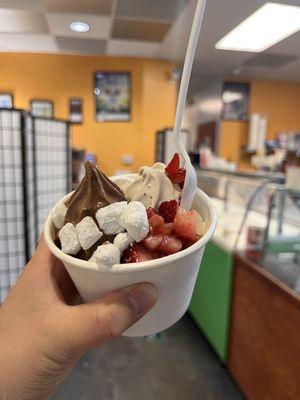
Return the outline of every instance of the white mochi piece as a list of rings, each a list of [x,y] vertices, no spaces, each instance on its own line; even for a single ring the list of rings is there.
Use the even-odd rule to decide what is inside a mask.
[[[58,203],[52,211],[51,216],[53,222],[56,228],[60,229],[63,227],[66,213],[67,212],[67,208],[64,203],[60,202],[61,203]]]
[[[123,211],[127,206],[127,202],[125,201],[119,202],[113,203],[105,207],[99,209],[96,213],[96,218],[100,228],[104,233],[109,235],[113,234],[117,234],[125,230],[120,224],[120,218]]]
[[[59,238],[61,243],[62,251],[67,254],[73,255],[77,254],[80,250],[81,248],[75,226],[71,223],[66,223],[59,232]]]
[[[121,255],[119,250],[118,247],[113,244],[109,243],[101,245],[97,248],[90,260],[90,261],[95,262],[96,262],[99,267],[102,266],[106,267],[111,268],[116,264],[119,264]]]
[[[114,245],[118,247],[121,253],[122,254],[125,249],[131,244],[135,241],[134,240],[127,232],[122,232],[124,233],[119,233],[114,239]]]
[[[94,221],[92,217],[88,216],[84,218],[76,225],[76,227],[77,233],[80,244],[83,249],[86,250],[88,249],[101,238],[103,234],[99,229],[97,225]]]
[[[147,235],[149,231],[149,226],[146,209],[142,202],[136,201],[131,201],[124,210],[121,217],[121,224],[132,238],[137,242],[139,242],[144,239]]]

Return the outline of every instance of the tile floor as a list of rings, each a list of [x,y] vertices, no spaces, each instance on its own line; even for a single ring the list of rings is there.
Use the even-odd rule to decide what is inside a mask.
[[[69,378],[51,400],[240,400],[244,398],[239,391],[225,368],[219,363],[218,359],[190,317],[186,315],[178,323],[156,338],[137,338],[133,339],[123,337],[101,348],[88,352],[80,361]]]

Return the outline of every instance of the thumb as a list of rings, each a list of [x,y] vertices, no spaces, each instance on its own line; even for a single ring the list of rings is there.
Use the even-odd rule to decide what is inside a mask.
[[[153,286],[147,283],[143,283],[124,288],[111,293],[103,298],[92,303],[84,304],[69,308],[67,313],[63,316],[61,324],[61,335],[67,351],[69,349],[72,353],[80,354],[90,348],[101,344],[118,336],[133,324],[153,307],[157,300],[157,291]]]

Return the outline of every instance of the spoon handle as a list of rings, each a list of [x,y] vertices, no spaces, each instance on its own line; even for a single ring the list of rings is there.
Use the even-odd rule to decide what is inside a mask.
[[[174,128],[174,143],[180,155],[184,158],[186,166],[186,178],[182,196],[182,205],[188,206],[190,208],[192,201],[191,194],[194,194],[196,187],[195,172],[183,143],[182,139],[181,130],[182,123],[187,93],[195,52],[203,18],[206,2],[206,0],[198,0],[197,3],[194,16],[190,35],[186,54],[184,64],[180,85],[175,117]]]

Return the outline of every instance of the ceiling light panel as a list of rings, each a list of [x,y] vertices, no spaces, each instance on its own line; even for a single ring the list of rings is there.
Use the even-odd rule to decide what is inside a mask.
[[[261,52],[300,30],[300,7],[282,4],[268,2],[261,7],[214,45],[216,49],[255,52]]]

